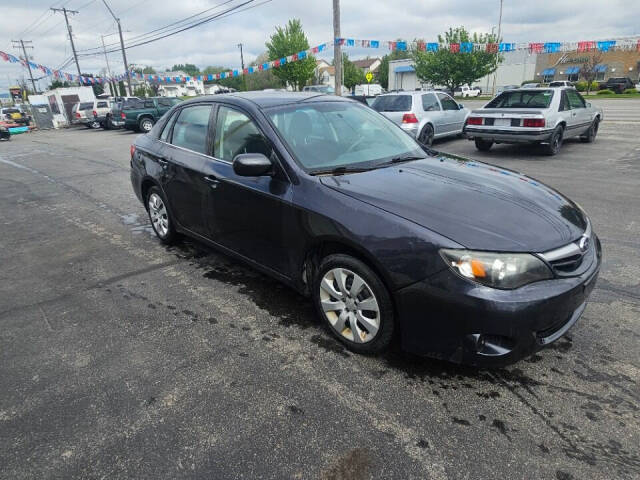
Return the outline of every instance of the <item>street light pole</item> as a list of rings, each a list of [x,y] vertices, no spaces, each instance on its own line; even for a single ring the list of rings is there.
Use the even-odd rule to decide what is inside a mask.
[[[501,33],[501,24],[503,8],[503,0],[500,0],[499,20],[498,25],[497,42],[500,43]],[[499,48],[497,53],[496,51],[496,70],[494,73],[492,92],[492,95],[495,96],[496,87],[496,83],[498,63],[499,53]]]
[[[117,18],[107,3],[106,0],[102,0],[104,4],[116,22],[118,27],[118,31],[120,40],[122,56],[123,56],[123,61],[127,77],[127,82],[128,92],[129,96],[132,96],[131,79],[131,75],[129,69],[125,51],[125,49],[120,20],[121,19]]]
[[[336,41],[336,39],[340,38],[340,0],[333,0],[333,9],[334,45],[334,58],[335,80],[335,95],[340,96],[342,95],[342,59],[341,46]]]

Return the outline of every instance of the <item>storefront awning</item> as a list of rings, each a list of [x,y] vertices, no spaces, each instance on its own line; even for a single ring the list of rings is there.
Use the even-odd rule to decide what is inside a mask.
[[[571,66],[573,67],[569,67],[565,70],[565,74],[569,75],[572,74],[576,74],[580,71],[580,67],[576,66]]]
[[[415,68],[413,66],[407,65],[405,66],[400,66],[395,68],[394,71],[396,73],[404,73],[415,72]]]
[[[608,65],[600,64],[598,65],[596,65],[595,70],[597,72],[606,72],[608,68]]]
[[[550,75],[554,75],[555,73],[555,68],[546,68],[542,73],[542,75],[546,75],[544,76]]]

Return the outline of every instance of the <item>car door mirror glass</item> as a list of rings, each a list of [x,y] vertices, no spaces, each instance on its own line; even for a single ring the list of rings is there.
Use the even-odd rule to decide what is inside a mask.
[[[248,153],[246,154],[240,154],[235,156],[233,162],[233,169],[236,174],[242,176],[253,177],[269,175],[272,175],[273,171],[273,162],[263,154],[259,153]]]
[[[459,103],[458,106],[460,110],[464,108],[464,105],[461,103]]]

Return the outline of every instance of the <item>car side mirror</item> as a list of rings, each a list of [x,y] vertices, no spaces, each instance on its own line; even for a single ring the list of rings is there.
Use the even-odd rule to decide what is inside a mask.
[[[234,172],[239,176],[254,177],[272,175],[273,173],[273,162],[263,154],[259,153],[248,153],[246,154],[240,154],[235,157],[232,164]]]
[[[586,107],[589,108],[591,107],[591,103],[590,102],[586,102]]]
[[[458,106],[460,110],[464,108],[464,105],[461,103],[459,103]]]

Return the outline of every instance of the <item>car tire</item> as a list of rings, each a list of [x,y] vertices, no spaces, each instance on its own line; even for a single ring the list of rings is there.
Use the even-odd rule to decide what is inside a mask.
[[[177,233],[174,227],[174,223],[167,206],[168,204],[162,191],[156,185],[149,189],[145,200],[145,204],[152,227],[155,233],[162,243],[169,245],[173,244],[177,239]]]
[[[418,142],[424,145],[429,146],[433,145],[434,135],[434,131],[433,126],[429,123],[427,123],[420,132],[418,136]]]
[[[349,349],[357,353],[374,354],[385,350],[391,342],[395,328],[394,309],[389,292],[377,274],[363,262],[349,255],[341,254],[332,254],[322,260],[314,276],[312,297],[319,316],[332,334]],[[358,308],[365,304],[372,309]],[[359,290],[353,293],[354,285]]]
[[[594,141],[598,131],[599,125],[599,119],[595,118],[589,128],[585,135],[580,136],[580,140],[584,143],[591,143]]]
[[[140,120],[138,124],[139,131],[143,133],[147,133],[150,132],[153,127],[154,123],[152,119],[147,117],[145,117]]]
[[[555,129],[550,138],[548,144],[544,145],[545,149],[545,153],[550,156],[553,156],[559,153],[562,145],[564,128],[560,125],[555,128]]]
[[[493,144],[493,142],[478,138],[477,137],[474,141],[476,148],[480,151],[484,152],[488,152],[491,148]]]
[[[113,129],[113,128],[110,117],[107,117],[103,125],[103,127],[105,130],[109,130]]]

